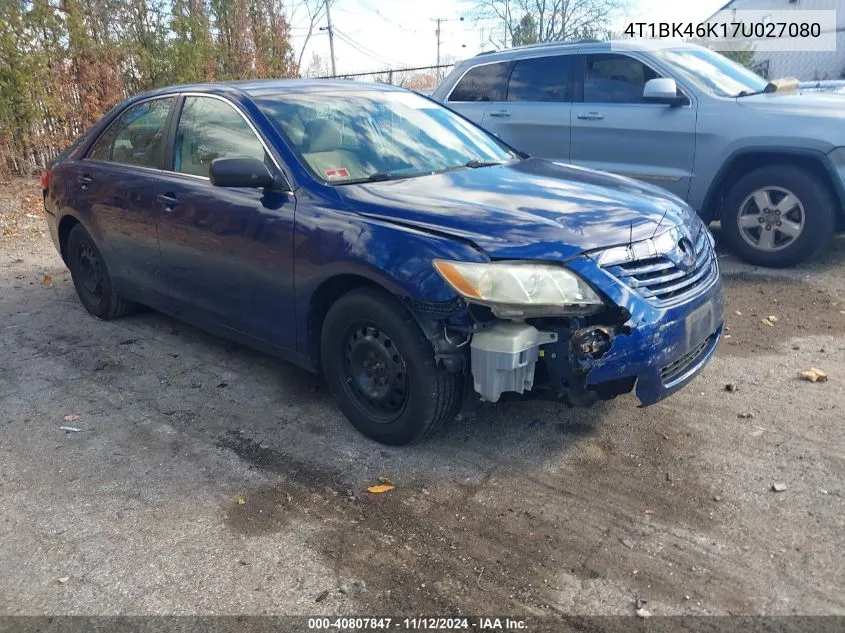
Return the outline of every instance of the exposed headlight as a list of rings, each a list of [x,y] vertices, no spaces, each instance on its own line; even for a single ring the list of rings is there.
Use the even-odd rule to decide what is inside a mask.
[[[460,294],[469,302],[490,306],[495,315],[502,318],[519,318],[560,315],[580,315],[594,313],[604,305],[602,300],[590,286],[577,275],[561,266],[515,262],[472,263],[441,260],[434,260],[433,265],[440,275]]]

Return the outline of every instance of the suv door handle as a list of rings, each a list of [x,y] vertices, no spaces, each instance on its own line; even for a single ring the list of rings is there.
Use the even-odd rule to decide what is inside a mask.
[[[161,194],[157,195],[157,200],[160,204],[163,211],[172,212],[179,203],[179,200],[171,193],[166,194]]]
[[[577,114],[577,118],[581,120],[603,120],[604,116],[597,112],[591,112],[587,113],[581,113]]]
[[[494,111],[489,113],[489,117],[503,118],[511,116],[511,112],[507,110],[497,110],[499,111]]]
[[[80,185],[83,190],[87,189],[87,187],[94,181],[91,177],[86,174],[83,174],[77,178],[77,181]]]

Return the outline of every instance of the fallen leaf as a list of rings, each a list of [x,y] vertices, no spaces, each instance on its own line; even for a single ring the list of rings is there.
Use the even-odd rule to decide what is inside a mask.
[[[765,319],[761,319],[761,323],[762,323],[770,327],[774,327],[774,325],[772,321],[768,318],[763,318]]]
[[[647,515],[655,514],[655,511],[650,509],[646,509],[642,511],[644,515],[645,514],[649,514]]]
[[[58,578],[58,582],[62,584],[63,584],[69,581],[70,577],[69,576],[65,576],[65,577]]]
[[[770,322],[775,323],[778,321],[778,317],[773,315],[771,315],[767,317]]]
[[[241,506],[245,504],[246,504],[246,499],[242,497],[239,497],[237,500],[237,505]]]
[[[395,485],[394,484],[394,482],[388,478],[384,476],[378,476],[378,481],[383,484]]]
[[[53,282],[53,278],[49,275],[45,275],[43,278],[42,283],[43,286],[51,286]]]
[[[77,427],[69,426],[60,426],[59,429],[60,430],[68,432],[81,432],[81,429]]]
[[[74,421],[80,418],[80,416],[76,414],[68,414],[63,417],[63,421],[69,422]]]
[[[643,618],[648,618],[652,615],[650,611],[645,608],[638,608],[635,613],[638,617]]]
[[[827,378],[826,374],[821,370],[817,368],[811,367],[810,369],[799,372],[799,376],[803,379],[813,383],[820,382],[826,382]]]
[[[369,486],[366,490],[371,493],[378,494],[385,493],[395,488],[395,486],[390,484],[382,484],[378,485]]]

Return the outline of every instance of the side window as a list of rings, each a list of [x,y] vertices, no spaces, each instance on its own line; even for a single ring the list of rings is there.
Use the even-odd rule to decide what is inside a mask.
[[[505,88],[510,62],[501,62],[477,66],[469,70],[459,81],[451,93],[448,100],[452,102],[479,102],[500,101],[504,99]]]
[[[550,56],[516,61],[508,83],[507,100],[512,101],[543,102],[563,102],[567,100],[566,85],[572,56]]]
[[[660,77],[658,73],[634,58],[618,54],[587,55],[584,82],[584,103],[642,103],[644,86],[647,81]]]
[[[218,99],[207,97],[186,97],[180,117],[174,145],[173,170],[182,173],[208,177],[210,164],[215,158],[228,157],[247,157],[265,161],[265,148],[242,116],[229,104]]]
[[[118,118],[100,138],[88,153],[88,158],[138,166],[154,168],[158,167],[165,136],[165,125],[174,97],[168,97],[143,102],[131,107]]]

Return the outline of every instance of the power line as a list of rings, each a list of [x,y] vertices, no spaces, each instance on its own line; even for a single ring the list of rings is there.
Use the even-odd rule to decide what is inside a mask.
[[[385,64],[389,66],[396,65],[390,61],[359,43],[335,27],[334,31],[337,36],[348,45],[356,50],[360,53],[377,61]]]

